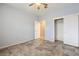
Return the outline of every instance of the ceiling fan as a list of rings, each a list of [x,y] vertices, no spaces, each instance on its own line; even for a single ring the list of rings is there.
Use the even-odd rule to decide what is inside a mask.
[[[28,5],[31,6],[36,6],[36,7],[38,10],[42,8],[46,8],[44,9],[48,8],[48,4],[46,3],[32,3]]]

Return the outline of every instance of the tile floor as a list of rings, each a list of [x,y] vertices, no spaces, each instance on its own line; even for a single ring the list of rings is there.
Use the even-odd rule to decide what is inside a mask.
[[[16,45],[6,48],[5,48],[1,50],[0,51],[0,56],[79,56],[79,48],[71,47],[73,46],[63,45],[63,42],[57,41],[56,42],[44,41],[44,45],[42,46],[40,46],[38,40],[33,40],[25,43],[24,43]]]

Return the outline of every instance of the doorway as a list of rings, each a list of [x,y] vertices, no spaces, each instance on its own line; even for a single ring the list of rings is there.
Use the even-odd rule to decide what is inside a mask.
[[[42,46],[44,45],[45,35],[45,20],[40,20],[42,21],[35,21],[35,39],[38,39],[39,44]]]
[[[64,26],[63,22],[63,18],[59,18],[61,19],[55,19],[55,41],[63,41],[64,37],[63,30],[64,32],[63,24]]]

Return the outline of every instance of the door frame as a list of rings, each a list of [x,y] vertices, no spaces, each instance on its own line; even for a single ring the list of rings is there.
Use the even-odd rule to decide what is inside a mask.
[[[58,40],[56,38],[56,30],[57,32],[56,27],[56,21],[61,19],[62,21],[63,19],[63,26],[64,24],[64,18],[56,18],[58,19],[54,19],[54,41]],[[63,30],[64,32],[64,27]],[[63,39],[64,41],[64,38]]]

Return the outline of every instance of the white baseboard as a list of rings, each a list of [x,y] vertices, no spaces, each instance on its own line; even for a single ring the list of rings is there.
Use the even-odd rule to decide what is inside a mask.
[[[16,43],[13,43],[13,44],[7,44],[7,45],[0,47],[0,50],[8,47],[7,47],[14,46],[14,45],[21,44],[21,43],[24,43],[32,40],[28,40],[28,41],[20,41]],[[33,40],[33,39],[32,39]]]

